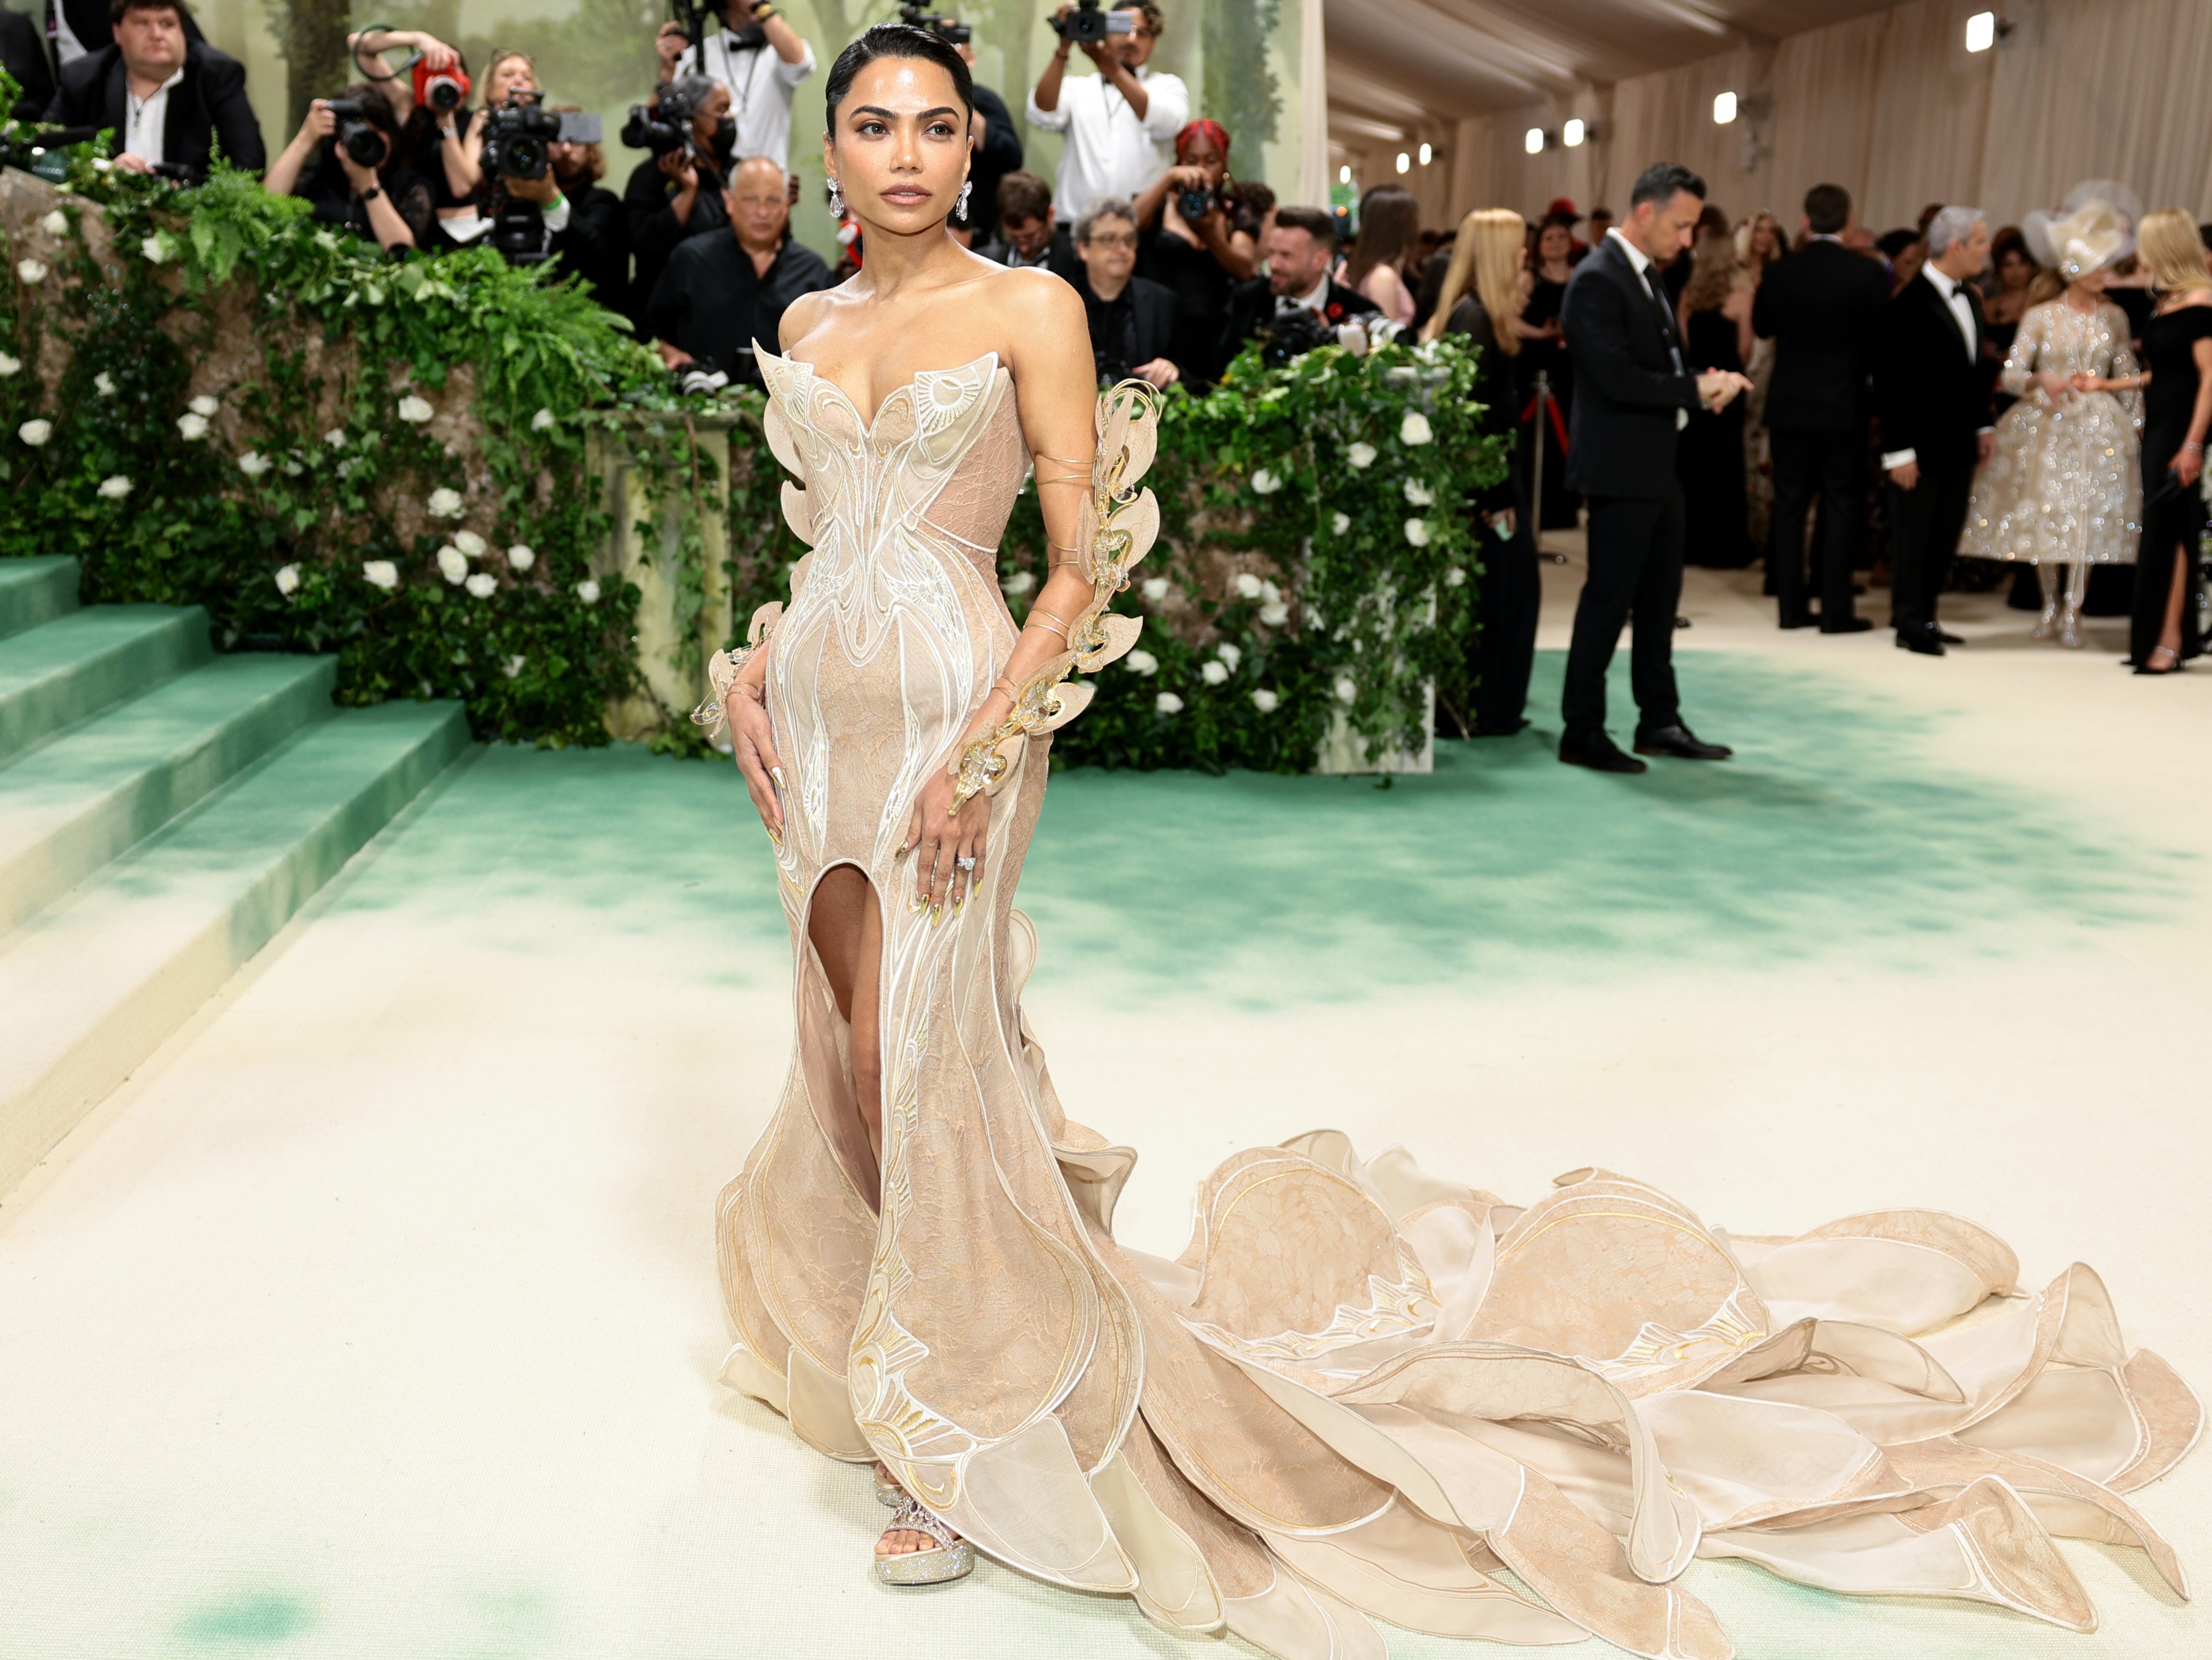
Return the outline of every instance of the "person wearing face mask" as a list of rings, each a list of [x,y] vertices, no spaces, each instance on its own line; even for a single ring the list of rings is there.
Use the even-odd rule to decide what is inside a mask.
[[[2141,531],[2142,492],[2137,455],[2142,419],[2141,379],[2126,316],[2104,294],[2112,265],[2133,249],[2132,215],[2102,199],[2089,201],[2063,219],[2032,213],[2025,228],[2067,283],[2058,298],[2027,308],[2000,372],[2002,384],[2017,400],[1996,423],[1992,452],[1973,483],[1960,553],[1966,556],[2033,564],[2044,601],[2033,637],[2081,648],[2081,611],[2093,565],[2135,562]]]
[[[548,147],[551,176],[570,207],[568,227],[553,234],[551,249],[564,270],[576,275],[603,307],[624,313],[629,306],[629,246],[627,222],[621,198],[599,184],[606,173],[602,144],[557,142]],[[583,113],[579,106],[566,104],[548,106],[556,114]]]
[[[789,237],[789,194],[787,175],[770,157],[751,157],[733,169],[725,202],[732,234],[688,238],[670,257],[645,307],[641,332],[653,340],[669,368],[723,374],[734,383],[761,385],[753,344],[777,338],[785,311],[798,296],[833,286],[830,270],[817,254]]]
[[[691,43],[674,21],[662,25],[655,43],[664,86],[687,76],[702,75],[719,82],[730,93],[730,155],[764,155],[787,167],[793,100],[796,89],[817,67],[811,47],[775,6],[765,0],[728,0],[706,8],[708,16],[726,13],[726,26],[699,43]]]
[[[1079,215],[1094,198],[1113,196],[1134,198],[1173,163],[1173,139],[1189,120],[1190,95],[1180,77],[1149,68],[1149,60],[1165,25],[1164,12],[1151,0],[1111,8],[1114,16],[1128,20],[1128,29],[1080,48],[1097,69],[1097,75],[1066,82],[1063,76],[1074,44],[1063,33],[1030,99],[1024,113],[1031,129],[1066,135],[1054,193],[1064,213]],[[1076,7],[1064,3],[1053,14],[1054,24],[1063,24]]]
[[[724,196],[734,137],[727,121],[731,101],[727,88],[707,76],[683,76],[664,88],[655,108],[674,107],[691,113],[687,144],[639,161],[628,180],[623,199],[635,265],[632,294],[634,304],[641,309],[649,300],[673,249],[690,236],[726,230],[730,222]]]

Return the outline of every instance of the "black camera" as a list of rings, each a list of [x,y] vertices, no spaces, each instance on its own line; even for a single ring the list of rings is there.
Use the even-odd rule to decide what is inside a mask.
[[[580,113],[558,114],[544,110],[538,103],[543,94],[517,92],[507,105],[485,111],[483,122],[482,164],[485,173],[531,181],[545,176],[550,167],[549,145],[556,143],[594,143],[601,142],[601,124],[597,114]]]
[[[1336,342],[1335,328],[1308,307],[1297,306],[1283,308],[1257,333],[1262,362],[1269,368],[1279,368],[1310,351]]]
[[[900,20],[902,23],[933,33],[955,46],[970,44],[973,30],[951,15],[929,14],[922,5],[908,1],[900,7]]]
[[[1194,224],[1213,210],[1234,213],[1237,200],[1233,187],[1202,185],[1179,191],[1176,197],[1177,211],[1186,222]]]
[[[383,165],[389,153],[389,138],[382,126],[372,119],[372,106],[365,100],[333,100],[326,106],[337,123],[335,136],[337,145],[358,166],[373,168]]]
[[[679,149],[696,149],[693,128],[697,106],[672,85],[663,88],[653,105],[633,105],[621,135],[622,143],[631,149],[648,149],[656,158]]]
[[[1052,27],[1062,39],[1077,45],[1097,45],[1105,42],[1109,37],[1133,33],[1135,19],[1129,10],[1102,11],[1097,0],[1078,0],[1076,9],[1064,16],[1049,20]]]

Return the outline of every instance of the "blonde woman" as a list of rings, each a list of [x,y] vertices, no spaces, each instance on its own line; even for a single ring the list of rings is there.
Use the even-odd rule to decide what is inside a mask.
[[[1469,665],[1475,687],[1470,721],[1461,722],[1471,737],[1507,736],[1522,730],[1540,599],[1537,558],[1516,438],[1518,401],[1511,362],[1523,349],[1518,323],[1527,299],[1521,280],[1526,230],[1522,216],[1509,209],[1472,211],[1462,221],[1435,311],[1421,332],[1425,341],[1447,332],[1466,337],[1476,350],[1476,396],[1483,432],[1506,441],[1507,477],[1479,496],[1474,505],[1487,533],[1481,538],[1483,577]]]
[[[2144,510],[2129,656],[2138,674],[2168,674],[2204,649],[2198,596],[2202,575],[2199,551],[2208,514],[2200,489],[2208,426],[2212,426],[2212,284],[2196,227],[2188,213],[2169,208],[2146,216],[2140,230],[2141,259],[2159,298],[2142,335],[2145,415],[2141,453]]]

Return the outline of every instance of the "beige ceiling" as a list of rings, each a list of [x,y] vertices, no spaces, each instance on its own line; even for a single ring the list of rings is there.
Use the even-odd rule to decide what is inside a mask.
[[[1591,83],[1612,82],[1751,45],[1761,45],[1897,3],[1897,0],[1325,0],[1331,137],[1354,148],[1410,133],[1415,127],[1521,106]]]

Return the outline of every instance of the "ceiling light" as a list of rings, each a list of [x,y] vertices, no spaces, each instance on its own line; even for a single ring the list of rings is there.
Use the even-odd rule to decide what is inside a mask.
[[[1420,165],[1426,166],[1431,163],[1433,153],[1431,144],[1425,141],[1419,145],[1418,157]]]
[[[1988,50],[1995,44],[1997,33],[1997,21],[1994,12],[1984,11],[1969,15],[1965,23],[1965,48],[1970,54]]]
[[[1545,135],[1542,128],[1533,127],[1527,131],[1524,141],[1526,153],[1532,155],[1540,154],[1545,147]]]
[[[1562,134],[1562,143],[1568,148],[1576,148],[1583,144],[1587,136],[1587,129],[1584,122],[1579,118],[1568,119],[1564,125]]]
[[[1352,170],[1349,163],[1340,166],[1340,183],[1349,185],[1352,181]]]
[[[1411,162],[1408,154],[1401,151],[1396,155],[1396,171],[1402,175],[1409,171]]]
[[[1717,125],[1729,125],[1736,119],[1738,101],[1736,94],[1732,91],[1724,91],[1716,95],[1713,105],[1713,119]]]

